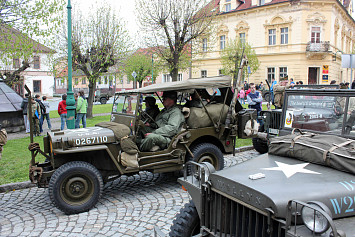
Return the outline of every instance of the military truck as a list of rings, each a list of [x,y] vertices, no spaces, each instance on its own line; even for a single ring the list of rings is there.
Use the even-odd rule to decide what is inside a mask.
[[[223,169],[224,165],[223,154],[234,152],[236,137],[245,138],[252,134],[247,131],[251,123],[256,124],[256,110],[243,110],[231,89],[231,78],[227,76],[207,78],[151,85],[143,88],[116,93],[115,95],[109,128],[100,126],[49,132],[43,139],[44,146],[42,150],[37,143],[31,143],[29,147],[32,153],[29,176],[32,182],[43,188],[48,188],[50,198],[56,207],[68,214],[84,212],[92,208],[100,198],[104,183],[124,175],[134,175],[141,171],[147,171],[155,173],[181,171],[186,161],[209,162],[217,170]],[[186,120],[180,131],[172,138],[168,147],[163,150],[144,152],[138,150],[132,154],[129,145],[134,148],[140,137],[140,128],[146,121],[143,102],[145,96],[154,95],[159,102],[161,92],[174,91],[179,92],[180,107],[186,114]],[[184,109],[183,97],[192,93],[198,93],[202,107]],[[39,152],[46,157],[46,162],[40,163],[36,162],[36,156]],[[120,133],[121,139],[117,138]],[[249,126],[245,125],[249,122]]]
[[[355,95],[355,93],[350,90],[342,89],[344,90],[337,89],[338,85],[304,85],[301,87],[296,85],[293,89],[289,89],[285,91],[284,105],[282,109],[277,109],[261,111],[261,117],[265,123],[259,128],[259,136],[252,139],[254,149],[263,154],[268,151],[268,139],[276,136],[288,134],[295,128],[300,128],[304,130],[330,133],[345,137],[349,135],[344,132],[340,133],[333,130],[334,124],[328,128],[326,124],[331,124],[343,118],[347,121],[351,117],[343,112],[337,114],[334,110],[338,100],[344,100],[345,97],[348,98]],[[292,116],[296,121],[290,125],[285,121],[289,120],[290,112]],[[325,102],[329,104],[329,107],[324,107]]]

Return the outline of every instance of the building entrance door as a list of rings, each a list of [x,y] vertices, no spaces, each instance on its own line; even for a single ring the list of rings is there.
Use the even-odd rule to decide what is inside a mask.
[[[309,86],[311,84],[317,84],[318,82],[319,68],[317,67],[309,67],[308,76],[308,82]]]

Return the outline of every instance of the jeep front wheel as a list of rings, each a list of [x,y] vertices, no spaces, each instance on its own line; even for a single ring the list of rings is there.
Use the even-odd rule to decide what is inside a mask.
[[[221,151],[218,147],[213,144],[209,143],[202,143],[193,147],[192,146],[191,152],[193,153],[194,157],[192,158],[190,154],[188,154],[187,161],[192,160],[199,163],[205,162],[209,162],[210,163],[214,166],[216,170],[222,170],[224,167],[224,157]]]
[[[50,180],[49,185],[49,194],[50,198],[57,208],[64,212],[66,214],[72,214],[84,212],[89,210],[96,204],[100,197],[103,187],[103,181],[100,172],[92,165],[86,162],[78,161],[70,162],[63,165],[56,170]]]
[[[188,237],[198,235],[200,232],[200,220],[195,206],[191,199],[190,202],[186,204],[185,205],[180,211],[180,212],[173,221],[173,225],[171,226],[169,236],[172,237]]]
[[[255,150],[262,154],[267,153],[268,151],[268,146],[267,141],[265,141],[259,138],[252,138],[252,143]]]

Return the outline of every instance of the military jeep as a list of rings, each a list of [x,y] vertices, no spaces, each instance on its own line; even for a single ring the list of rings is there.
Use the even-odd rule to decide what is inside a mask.
[[[43,138],[44,146],[43,152],[37,144],[30,144],[30,149],[34,154],[41,153],[47,158],[47,162],[37,163],[32,159],[30,165],[30,178],[33,183],[37,183],[38,187],[49,187],[49,195],[55,206],[67,214],[79,213],[91,209],[100,198],[104,183],[124,175],[134,175],[141,171],[147,171],[155,173],[181,171],[186,161],[208,162],[217,170],[223,169],[224,165],[223,154],[233,152],[235,148],[235,141],[236,137],[246,138],[245,125],[248,121],[256,121],[256,112],[252,110],[243,110],[241,106],[237,101],[231,89],[231,79],[227,76],[214,78],[194,79],[185,81],[151,85],[143,88],[116,93],[115,95],[109,128],[101,126],[50,132]],[[186,120],[181,129],[172,139],[167,149],[145,152],[139,151],[133,155],[124,149],[122,138],[133,142],[138,142],[141,128],[145,123],[147,118],[143,103],[145,96],[153,94],[159,103],[160,96],[163,91],[175,91],[179,92],[178,104],[184,112],[184,96],[194,92],[198,93],[202,108],[189,108],[190,116],[186,116]],[[210,108],[219,108],[218,114],[212,115]],[[121,139],[117,139],[116,133],[127,132]],[[198,117],[195,112],[204,113],[204,116]],[[126,160],[127,156],[130,160]]]
[[[197,167],[198,173],[192,176],[186,176],[178,180],[189,193],[191,198],[176,216],[171,227],[170,236],[182,237],[191,236],[201,236],[268,237],[301,237],[320,236],[324,237],[343,236],[355,236],[355,186],[354,175],[316,164],[305,163],[295,159],[267,154],[263,154],[243,163],[217,172],[209,163],[199,164],[195,162],[189,162]]]
[[[313,87],[297,87],[285,91],[284,105],[282,109],[275,109],[261,112],[261,116],[264,121],[264,125],[259,128],[258,137],[252,138],[254,149],[263,154],[268,151],[268,142],[270,138],[280,135],[290,134],[293,129],[301,129],[307,131],[315,131],[319,133],[333,134],[338,136],[347,137],[354,137],[353,132],[346,131],[347,121],[351,118],[352,107],[351,98],[355,97],[355,92],[352,90],[342,89],[336,89],[339,85],[321,85],[327,89],[318,89],[313,84]]]

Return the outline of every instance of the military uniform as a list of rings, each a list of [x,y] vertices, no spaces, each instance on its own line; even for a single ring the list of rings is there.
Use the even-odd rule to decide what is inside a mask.
[[[40,106],[37,102],[33,100],[32,102],[32,106],[28,105],[28,109],[32,109],[32,118],[31,118],[34,125],[34,134],[35,136],[39,136],[40,134],[39,119],[41,116],[41,110]],[[37,111],[37,115],[36,113]]]
[[[284,86],[282,86],[278,84],[277,84],[273,86],[274,100],[274,105],[278,108],[282,108],[284,100],[284,96],[285,90],[286,89],[290,88],[290,85]]]
[[[150,127],[143,127],[145,133],[151,133],[144,139],[143,139],[139,149],[142,151],[150,151],[153,146],[158,145],[161,149],[165,149],[168,145],[173,137],[178,133],[181,127],[185,120],[183,114],[178,106],[175,105],[167,109],[164,108],[158,115],[156,118],[156,125],[159,127],[155,130]]]

